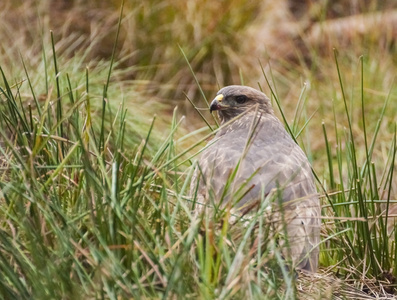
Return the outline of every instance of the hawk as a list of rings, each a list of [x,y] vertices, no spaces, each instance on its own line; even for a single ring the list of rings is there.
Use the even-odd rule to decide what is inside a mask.
[[[195,170],[191,184],[191,195],[196,198],[197,203],[208,204],[212,201],[224,206],[233,200],[233,207],[244,213],[251,209],[272,193],[276,193],[283,209],[279,211],[278,220],[284,219],[289,247],[289,254],[295,267],[312,272],[316,271],[318,264],[318,246],[320,239],[320,204],[308,158],[287,132],[282,124],[275,115],[269,99],[265,94],[255,89],[244,86],[233,85],[222,88],[210,105],[210,112],[217,111],[222,126],[214,138],[202,153]],[[201,211],[203,206],[196,205],[196,212]],[[279,217],[283,212],[283,218]]]

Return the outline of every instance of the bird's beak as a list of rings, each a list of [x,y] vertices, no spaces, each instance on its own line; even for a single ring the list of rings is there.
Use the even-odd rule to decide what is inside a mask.
[[[210,113],[214,112],[212,111],[220,110],[226,108],[226,105],[222,104],[222,100],[224,99],[224,95],[222,94],[218,94],[211,103],[210,106]]]

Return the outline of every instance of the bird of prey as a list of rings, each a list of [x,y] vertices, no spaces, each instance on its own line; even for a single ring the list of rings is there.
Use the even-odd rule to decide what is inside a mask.
[[[272,193],[276,193],[282,204],[284,217],[278,216],[279,222],[284,221],[289,247],[288,253],[295,267],[312,272],[316,271],[318,264],[318,246],[320,239],[320,205],[310,165],[305,154],[287,132],[282,124],[275,115],[269,99],[265,94],[255,89],[244,86],[233,85],[222,88],[210,105],[210,111],[217,111],[222,126],[214,138],[202,153],[194,173],[191,184],[191,195],[196,197],[198,203],[217,203],[224,206],[233,202],[234,207],[245,213],[259,202]],[[202,211],[202,206],[196,205],[196,211]]]

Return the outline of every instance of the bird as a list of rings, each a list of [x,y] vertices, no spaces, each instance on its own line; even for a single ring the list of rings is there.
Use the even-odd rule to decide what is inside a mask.
[[[190,187],[190,195],[196,198],[195,213],[202,212],[205,205],[218,205],[222,206],[231,205],[242,214],[247,214],[265,198],[275,193],[282,204],[282,208],[268,217],[279,225],[284,221],[288,243],[284,242],[289,248],[284,257],[289,255],[295,269],[314,272],[318,269],[321,216],[321,208],[312,170],[306,155],[286,130],[281,122],[275,115],[270,100],[263,92],[247,86],[231,85],[219,90],[209,107],[211,113],[216,111],[221,125],[215,136],[202,151],[195,168]],[[280,217],[280,213],[284,213],[284,217]]]

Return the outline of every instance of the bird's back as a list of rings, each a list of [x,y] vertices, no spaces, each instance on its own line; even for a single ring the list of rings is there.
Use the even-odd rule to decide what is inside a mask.
[[[271,115],[255,117],[248,114],[218,132],[213,143],[203,153],[198,165],[196,178],[200,180],[197,191],[198,198],[205,202],[210,198],[215,201],[228,202],[232,199],[237,202],[235,207],[243,209],[251,206],[253,202],[257,202],[278,189],[282,202],[287,205],[283,209],[288,216],[284,217],[291,247],[293,261],[303,260],[296,265],[300,268],[312,271],[317,269],[318,251],[316,246],[319,242],[320,206],[309,162],[300,147],[295,143],[275,116]],[[192,191],[197,183],[194,179],[192,185]]]

